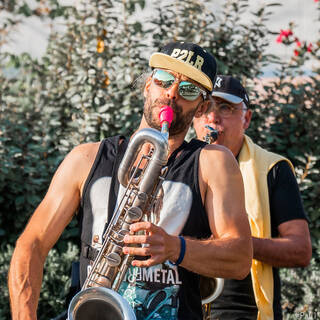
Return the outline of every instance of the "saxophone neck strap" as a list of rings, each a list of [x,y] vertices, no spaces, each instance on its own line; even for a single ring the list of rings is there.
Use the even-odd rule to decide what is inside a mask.
[[[81,247],[81,252],[83,257],[90,260],[94,261],[96,258],[99,252],[98,250],[87,244],[82,242]]]

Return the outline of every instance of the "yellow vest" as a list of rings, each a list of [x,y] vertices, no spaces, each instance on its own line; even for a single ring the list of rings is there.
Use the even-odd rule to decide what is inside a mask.
[[[265,150],[257,145],[246,135],[238,158],[240,168],[243,178],[245,193],[245,204],[251,229],[252,236],[259,238],[271,238],[271,232],[270,213],[268,189],[267,178],[268,173],[273,166],[278,162],[284,160],[288,162],[294,172],[293,166],[289,160],[277,154]],[[257,260],[253,259],[251,270],[251,274],[255,299],[258,309],[258,315],[257,320],[273,320],[273,295],[274,295],[272,266]]]

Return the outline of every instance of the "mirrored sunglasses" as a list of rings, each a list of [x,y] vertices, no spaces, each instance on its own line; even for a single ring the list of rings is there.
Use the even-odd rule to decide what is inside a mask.
[[[201,94],[203,95],[203,99],[207,99],[206,98],[207,93],[196,85],[188,81],[180,81],[178,91],[180,96],[186,100],[191,101],[193,101],[197,99]],[[152,76],[154,83],[158,86],[162,88],[167,89],[171,87],[174,83],[179,81],[180,80],[176,79],[174,75],[164,70],[160,69],[155,69]]]

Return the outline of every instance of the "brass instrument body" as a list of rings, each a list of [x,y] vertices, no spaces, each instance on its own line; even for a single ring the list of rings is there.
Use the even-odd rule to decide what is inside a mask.
[[[115,310],[123,316],[118,319],[136,319],[134,312],[125,299],[117,293],[125,275],[134,257],[122,253],[124,245],[123,239],[125,235],[129,233],[130,225],[141,220],[149,215],[167,170],[166,164],[168,157],[168,135],[165,128],[164,132],[149,128],[143,129],[139,131],[134,135],[129,144],[118,171],[118,177],[120,184],[126,188],[125,193],[103,236],[103,243],[80,292],[73,298],[68,310],[68,320],[80,320],[83,315],[77,314],[77,310],[84,309],[81,313],[91,314],[91,310],[96,314],[103,312],[107,314]],[[150,153],[141,157],[132,175],[131,173],[139,153],[142,147],[145,143],[150,143],[152,148]],[[111,319],[111,318],[101,316],[89,316],[90,320]],[[142,163],[144,163],[141,174],[137,178],[135,174]],[[101,311],[93,310],[97,308],[97,300],[101,306]],[[90,307],[81,307],[86,304]],[[108,288],[113,290],[103,290]],[[121,309],[126,306],[125,310]]]
[[[163,138],[160,132],[150,128],[139,130],[129,144],[125,155],[119,167],[118,174],[119,182],[126,187],[125,194],[119,206],[119,210],[114,214],[104,235],[103,236],[104,242],[92,267],[91,271],[84,284],[83,289],[94,286],[103,286],[118,291],[122,279],[116,279],[119,272],[124,275],[133,258],[123,254],[122,249],[124,245],[123,240],[124,236],[129,233],[130,225],[135,222],[141,221],[144,215],[150,212],[155,198],[164,178],[166,172],[163,168],[167,161],[167,142]],[[136,159],[139,152],[144,143],[150,143],[155,146],[152,155],[142,156],[132,176],[133,159]],[[143,159],[147,159],[147,164],[143,169],[139,178],[134,177],[136,171]]]

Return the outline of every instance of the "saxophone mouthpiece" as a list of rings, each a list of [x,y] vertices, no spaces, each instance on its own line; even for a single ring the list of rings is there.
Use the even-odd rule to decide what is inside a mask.
[[[163,126],[164,122],[168,122],[167,123],[168,128],[170,128],[171,123],[173,119],[173,111],[171,107],[167,105],[165,105],[161,107],[159,115],[160,123],[161,127]]]
[[[204,138],[205,142],[209,144],[210,144],[216,141],[218,138],[219,133],[218,130],[217,130],[213,128],[208,125],[205,125],[205,129],[206,127],[209,131],[205,137]]]
[[[173,119],[173,111],[171,107],[167,105],[165,105],[161,107],[159,115],[160,122],[161,128],[161,132],[167,141],[169,137],[169,130],[171,123]]]

